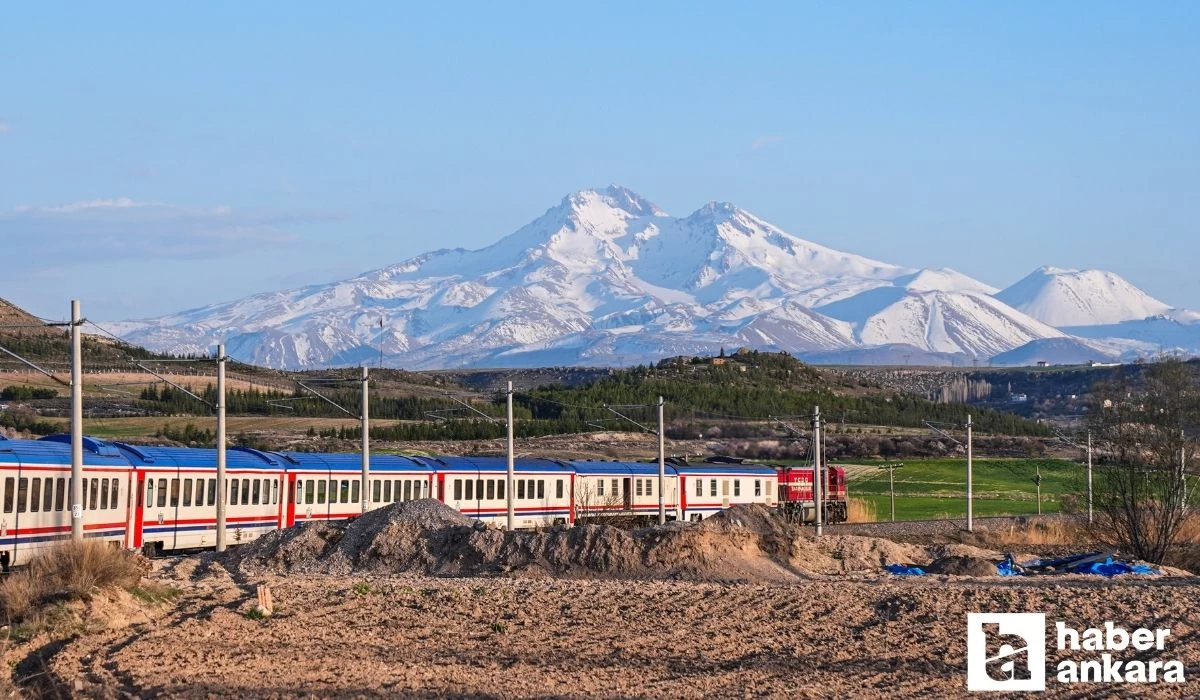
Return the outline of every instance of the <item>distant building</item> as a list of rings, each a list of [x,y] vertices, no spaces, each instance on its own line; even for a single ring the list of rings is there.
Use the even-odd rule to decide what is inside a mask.
[[[1040,360],[1036,362],[1036,366],[1039,367],[1046,367],[1048,366],[1048,362],[1044,360]]]
[[[1014,393],[1010,395],[1010,403],[1023,403],[1028,401],[1027,394],[1023,393]]]

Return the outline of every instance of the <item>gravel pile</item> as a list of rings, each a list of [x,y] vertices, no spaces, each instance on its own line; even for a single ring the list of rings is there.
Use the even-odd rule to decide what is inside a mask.
[[[966,524],[965,519],[952,519],[948,520],[929,520],[844,524],[825,526],[825,532],[833,534],[849,534],[895,538],[918,541],[928,536],[954,534],[965,530]],[[974,518],[974,529],[978,531],[982,530],[1006,528],[1012,525],[1023,525],[1031,519],[1024,516],[999,517]],[[1055,515],[1037,516],[1041,520],[1051,519]],[[811,531],[813,526],[809,525],[806,530]]]

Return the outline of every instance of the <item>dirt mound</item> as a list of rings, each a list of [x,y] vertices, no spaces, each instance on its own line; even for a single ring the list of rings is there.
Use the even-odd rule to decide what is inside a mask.
[[[995,561],[984,557],[951,555],[936,559],[925,567],[926,573],[962,576],[986,577],[999,575],[997,569]]]
[[[480,528],[476,523],[434,499],[395,504],[344,523],[310,523],[275,532],[229,552],[230,562],[246,572],[308,573],[342,575],[353,573],[413,573],[446,576],[500,575],[617,578],[660,578],[731,581],[795,579],[789,566],[793,537],[790,526],[760,506],[737,506],[700,525],[678,523],[628,532],[608,525],[590,525],[539,532],[505,532]]]

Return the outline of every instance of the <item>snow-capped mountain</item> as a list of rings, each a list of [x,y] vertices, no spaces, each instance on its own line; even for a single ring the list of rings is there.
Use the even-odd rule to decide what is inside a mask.
[[[1102,325],[1142,319],[1167,313],[1171,307],[1147,294],[1116,274],[1100,270],[1071,270],[1046,266],[1038,269],[1026,277],[995,295],[1000,300],[1043,322],[1057,327]]]
[[[382,350],[388,365],[412,368],[569,364],[612,365],[742,346],[812,355],[877,347],[907,347],[931,357],[984,359],[1040,339],[1063,337],[1065,333],[1008,305],[1001,291],[954,271],[911,269],[832,249],[798,238],[729,203],[710,203],[686,217],[674,218],[629,189],[613,187],[575,192],[519,230],[480,250],[439,250],[341,282],[262,294],[155,319],[111,324],[129,340],[163,352],[203,352],[222,341],[238,359],[283,368],[374,363]],[[1042,311],[1037,294],[1028,293],[1032,307]]]

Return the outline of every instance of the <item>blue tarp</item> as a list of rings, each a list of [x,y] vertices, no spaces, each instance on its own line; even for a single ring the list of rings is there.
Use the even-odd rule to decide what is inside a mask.
[[[1060,573],[1088,574],[1109,577],[1126,574],[1139,574],[1160,575],[1161,571],[1151,566],[1115,559],[1111,555],[1104,557],[1103,561],[1098,561],[1098,553],[1091,553],[1051,560],[1035,560],[1024,565],[1017,564],[1010,556],[996,564],[998,574],[1005,577]],[[892,575],[905,576],[925,575],[924,569],[918,566],[898,564],[889,564],[884,567]]]
[[[907,576],[915,576],[924,575],[925,571],[921,567],[909,565],[897,564],[889,564],[884,567],[888,572],[894,575]]]

